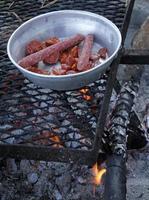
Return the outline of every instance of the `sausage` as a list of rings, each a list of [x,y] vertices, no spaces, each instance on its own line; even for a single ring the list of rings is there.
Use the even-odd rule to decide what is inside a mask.
[[[78,71],[84,71],[86,68],[89,62],[89,61],[91,54],[93,43],[93,36],[92,34],[88,34],[85,38],[84,44],[80,55],[79,56],[77,67]]]
[[[83,72],[84,71],[91,69],[93,65],[93,62],[91,61],[89,61],[87,65],[83,68]]]
[[[72,48],[69,53],[72,57],[77,58],[78,56],[78,49],[80,49],[76,46]]]
[[[43,60],[44,63],[51,64],[56,64],[59,58],[59,52],[55,52],[51,54],[44,59]]]
[[[101,58],[106,59],[107,53],[108,53],[108,49],[106,48],[101,48],[98,52],[98,53]]]
[[[78,44],[83,40],[84,40],[84,36],[80,34],[78,34],[70,38],[53,45],[45,48],[46,49],[43,49],[37,52],[32,54],[25,57],[17,63],[19,64],[19,65],[23,67],[24,66],[31,66],[39,62],[40,61],[44,60],[46,57],[55,52],[60,52],[65,50]]]
[[[29,55],[39,51],[42,49],[42,43],[40,41],[36,40],[33,40],[27,44],[26,49],[26,55]]]

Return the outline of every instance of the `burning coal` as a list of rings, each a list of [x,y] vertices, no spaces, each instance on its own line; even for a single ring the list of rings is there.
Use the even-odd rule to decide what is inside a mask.
[[[80,93],[82,94],[83,99],[87,101],[91,101],[92,100],[92,96],[88,93],[90,92],[88,88],[82,88],[84,89],[80,89]]]

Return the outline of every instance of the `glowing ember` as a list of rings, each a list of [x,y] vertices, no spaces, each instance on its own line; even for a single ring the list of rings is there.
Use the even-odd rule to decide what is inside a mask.
[[[104,168],[99,169],[97,163],[93,166],[92,170],[94,178],[93,179],[93,184],[97,185],[96,186],[100,185],[102,180],[102,176],[106,173],[106,169]]]
[[[85,99],[87,101],[91,101],[92,100],[92,96],[88,94],[90,93],[88,88],[82,88],[84,89],[80,89],[80,93],[82,94],[83,99]]]
[[[32,138],[34,141],[39,141],[39,143],[44,144],[49,144],[49,141],[56,143],[51,146],[56,147],[62,147],[60,137],[50,132],[51,131],[43,130],[41,134]]]
[[[55,144],[52,146],[57,147],[61,147],[63,146],[59,144],[59,143],[61,142],[59,137],[53,134],[52,133],[49,139],[54,142],[57,143],[58,143],[58,144]]]
[[[89,95],[83,95],[83,98],[88,101],[91,101],[92,99],[93,98]]]
[[[82,88],[84,89],[80,89],[80,93],[85,94],[90,90],[87,88]]]

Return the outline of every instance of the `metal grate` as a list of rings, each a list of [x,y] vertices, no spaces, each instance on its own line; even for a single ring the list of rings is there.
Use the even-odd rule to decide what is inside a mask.
[[[46,8],[41,8],[41,1],[34,0],[18,1],[14,1],[14,4],[9,0],[1,1],[0,2],[0,8],[1,12],[0,17],[0,47],[1,45],[0,54],[0,132],[0,144],[15,144],[49,146],[55,148],[54,147],[87,150],[91,150],[93,147],[97,119],[104,95],[106,85],[107,75],[105,75],[98,81],[88,86],[82,90],[79,90],[67,92],[58,92],[46,89],[39,88],[24,78],[15,68],[8,59],[6,52],[6,47],[8,39],[12,32],[23,22],[39,14],[57,10],[68,9],[77,9],[91,11],[103,15],[111,20],[120,28],[124,19],[125,11],[125,1],[121,0],[113,0],[108,1],[104,0],[99,1],[97,0],[71,0],[65,1],[59,0],[54,4]]]
[[[12,32],[23,22],[27,20],[40,14],[41,14],[52,11],[67,9],[73,9],[90,11],[95,13],[100,14],[110,19],[111,20],[120,28],[122,24],[124,19],[125,9],[125,1],[123,0],[108,0],[110,1],[104,0],[87,0],[89,1],[81,0],[58,0],[57,2],[50,6],[46,8],[41,8],[41,1],[37,0],[26,0],[15,1],[15,2],[10,8],[10,6],[13,1],[11,0],[1,0],[0,3],[0,7],[1,13],[0,17],[1,31],[1,38],[0,43],[1,49],[5,50],[7,41]]]
[[[96,119],[98,115],[98,110],[97,108],[101,102],[103,98],[106,84],[106,76],[105,76],[97,82],[83,89],[77,91],[65,92],[54,92],[48,89],[43,89],[36,86],[32,83],[25,79],[19,74],[13,71],[9,71],[1,83],[0,90],[1,99],[0,100],[0,132],[1,130],[0,141],[3,143],[20,143],[52,145],[56,146],[57,142],[61,146],[75,148],[80,148],[86,149],[91,148],[95,132],[96,124]]]

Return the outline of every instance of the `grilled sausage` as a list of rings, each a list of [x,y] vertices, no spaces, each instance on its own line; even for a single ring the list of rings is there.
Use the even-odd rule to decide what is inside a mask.
[[[37,52],[32,54],[25,57],[17,63],[19,64],[19,65],[23,67],[26,66],[31,66],[43,60],[51,54],[53,54],[55,52],[60,52],[65,50],[78,44],[83,40],[84,40],[84,36],[80,34],[79,34],[75,35],[75,36],[68,39],[60,42],[48,47]]]
[[[89,61],[91,54],[93,43],[93,36],[92,34],[88,34],[85,38],[84,44],[81,52],[79,56],[77,67],[78,71],[85,71],[88,67]]]

